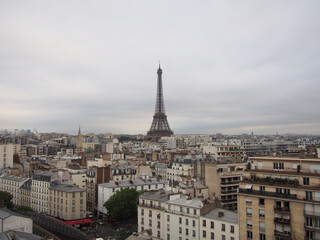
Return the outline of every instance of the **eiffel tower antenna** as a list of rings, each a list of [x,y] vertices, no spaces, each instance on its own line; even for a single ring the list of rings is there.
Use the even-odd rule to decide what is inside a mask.
[[[159,67],[157,71],[158,76],[157,85],[157,93],[156,100],[155,113],[153,117],[153,121],[151,125],[151,127],[147,134],[147,138],[155,141],[159,139],[160,137],[165,136],[169,136],[173,135],[173,131],[171,131],[167,118],[165,111],[164,104],[163,94],[162,79],[162,70],[160,66],[160,59],[159,61]]]

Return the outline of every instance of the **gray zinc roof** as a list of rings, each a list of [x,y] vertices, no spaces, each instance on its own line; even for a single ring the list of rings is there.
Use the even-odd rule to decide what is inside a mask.
[[[186,196],[183,196],[177,199],[167,201],[167,204],[171,204],[181,206],[195,208],[201,209],[203,206],[202,200],[198,198],[192,198],[189,200],[187,200]]]
[[[98,185],[101,186],[108,188],[125,187],[135,186],[139,186],[153,184],[166,184],[166,182],[164,181],[157,181],[157,179],[155,178],[150,178],[149,180],[145,180],[145,181],[140,179],[129,181],[131,180],[126,180],[115,182],[114,181],[100,184]]]
[[[218,220],[228,222],[236,224],[238,223],[238,214],[232,211],[226,210],[221,208],[218,208],[214,209],[202,217]],[[223,212],[223,215],[219,217],[219,212]]]
[[[162,191],[150,192],[146,192],[138,198],[149,200],[155,201],[166,202],[168,199],[168,195],[174,193],[171,190],[169,191]]]
[[[49,189],[56,190],[66,192],[84,192],[85,190],[72,185],[66,184],[60,184],[56,186],[53,186]]]

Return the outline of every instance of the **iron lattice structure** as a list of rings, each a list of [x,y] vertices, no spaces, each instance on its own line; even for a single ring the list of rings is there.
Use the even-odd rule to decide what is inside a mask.
[[[147,139],[157,140],[161,137],[165,136],[169,136],[173,135],[173,131],[171,131],[167,118],[165,111],[164,104],[163,92],[162,81],[162,70],[159,64],[159,68],[157,71],[158,76],[157,85],[157,91],[156,102],[155,113],[153,117],[153,121],[151,125],[151,127],[147,134]]]

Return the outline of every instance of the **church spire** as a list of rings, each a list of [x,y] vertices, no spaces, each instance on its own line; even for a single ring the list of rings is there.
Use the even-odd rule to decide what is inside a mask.
[[[80,155],[83,151],[83,145],[81,132],[80,125],[79,126],[79,127],[77,139],[76,150],[78,155]]]

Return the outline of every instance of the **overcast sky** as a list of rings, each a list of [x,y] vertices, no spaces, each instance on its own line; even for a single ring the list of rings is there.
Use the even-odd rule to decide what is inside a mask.
[[[67,132],[75,135],[80,124],[83,133],[116,133],[145,134],[150,129],[155,106],[158,63],[161,59],[165,107],[171,129],[176,133],[209,133],[237,134],[254,132],[255,134],[294,133],[320,134],[320,1],[282,1],[270,0],[262,1],[152,0],[118,0],[84,1],[80,0],[30,1],[13,1],[0,1],[0,129],[35,128],[41,132]]]

